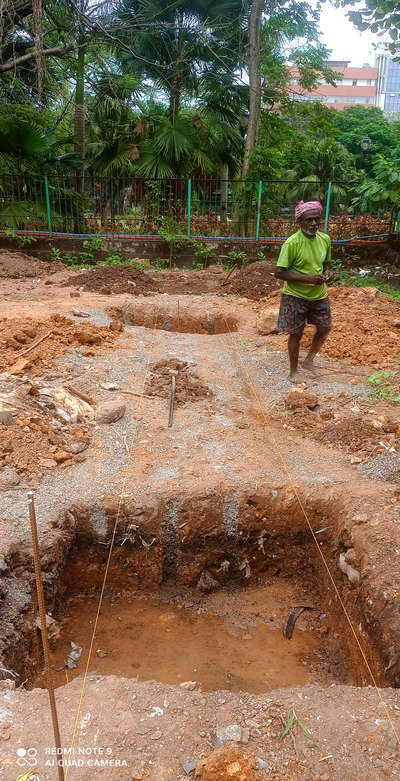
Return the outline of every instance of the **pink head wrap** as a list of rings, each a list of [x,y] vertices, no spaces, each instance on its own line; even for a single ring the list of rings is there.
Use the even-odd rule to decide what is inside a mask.
[[[318,201],[311,201],[307,202],[301,201],[295,206],[295,218],[297,222],[302,216],[302,215],[311,210],[318,210],[319,214],[323,213],[322,212],[322,204]]]

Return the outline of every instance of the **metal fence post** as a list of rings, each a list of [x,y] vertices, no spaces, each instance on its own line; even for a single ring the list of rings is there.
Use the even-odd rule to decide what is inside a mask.
[[[190,239],[191,237],[191,186],[192,182],[190,178],[188,180],[187,205],[187,238]]]
[[[261,208],[261,203],[263,184],[261,180],[259,180],[258,185],[257,211],[256,222],[256,241],[260,240],[259,239],[260,228]]]
[[[331,197],[332,187],[332,183],[330,180],[328,184],[327,199],[326,204],[325,221],[324,230],[326,234],[328,231],[328,224],[330,208]]]
[[[49,193],[48,180],[47,176],[44,176],[45,196],[46,201],[47,217],[48,223],[49,237],[52,238],[52,229],[51,210]]]

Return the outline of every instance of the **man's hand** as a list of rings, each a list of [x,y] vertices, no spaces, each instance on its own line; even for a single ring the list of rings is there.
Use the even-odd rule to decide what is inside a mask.
[[[325,279],[323,275],[322,274],[320,275],[305,275],[304,281],[310,284],[316,285],[320,285],[324,283]]]

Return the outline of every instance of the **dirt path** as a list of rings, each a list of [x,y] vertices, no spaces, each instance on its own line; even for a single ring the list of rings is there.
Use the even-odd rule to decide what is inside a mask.
[[[396,688],[373,689],[366,659],[378,685],[398,687],[400,680],[400,582],[398,556],[399,489],[395,478],[399,440],[398,408],[371,399],[364,378],[371,370],[361,354],[358,368],[322,357],[320,379],[309,378],[307,392],[316,396],[315,408],[287,409],[286,400],[291,387],[280,336],[260,337],[255,328],[259,307],[247,299],[174,293],[140,296],[87,293],[71,298],[72,289],[60,286],[72,272],[60,271],[49,285],[29,279],[8,280],[0,311],[5,358],[29,347],[54,314],[59,319],[61,349],[45,342],[29,354],[29,362],[11,374],[8,358],[0,379],[0,397],[13,401],[11,425],[0,423],[0,619],[0,665],[29,683],[40,671],[26,498],[27,488],[35,488],[48,609],[59,620],[61,641],[79,640],[79,610],[72,631],[65,598],[72,595],[96,607],[113,530],[115,535],[107,582],[107,599],[127,601],[138,594],[164,602],[156,637],[173,609],[185,608],[195,623],[197,614],[216,617],[236,631],[241,642],[264,625],[281,634],[290,611],[299,603],[319,607],[301,615],[295,625],[295,642],[300,641],[298,663],[306,665],[312,685],[295,688],[282,677],[278,690],[257,680],[254,691],[230,692],[228,688],[201,692],[193,669],[193,687],[167,686],[156,666],[155,683],[139,673],[139,680],[111,676],[113,659],[92,658],[76,739],[81,764],[70,767],[69,778],[145,779],[179,781],[188,777],[184,762],[197,762],[198,779],[335,779],[343,781],[396,778],[400,769],[398,742],[400,700]],[[38,689],[27,691],[6,680],[0,688],[0,778],[12,781],[28,770],[27,757],[16,749],[34,749],[42,779],[56,778],[53,762],[46,692]],[[63,741],[70,746],[84,663],[79,662],[70,682],[57,690]],[[61,419],[48,391],[69,386],[92,401],[93,416],[76,420]],[[122,417],[109,425],[93,418],[101,404],[112,401],[126,405]],[[214,755],[222,727],[239,726],[238,754],[231,746]],[[168,427],[169,369],[177,370],[177,401],[172,428]],[[292,710],[312,733],[308,734],[296,721],[283,742],[278,739]],[[167,632],[163,641],[177,659],[185,651]],[[115,615],[110,638],[130,631]],[[364,654],[364,660],[337,598],[339,593]],[[86,344],[73,336],[82,327],[96,339]],[[215,654],[222,657],[229,639],[216,642]],[[37,324],[34,336],[24,333],[28,318]],[[109,616],[100,616],[98,648]],[[300,646],[307,634],[316,653]],[[359,316],[359,299],[354,297],[354,317]],[[252,660],[262,676],[263,660]],[[72,307],[90,315],[83,319]],[[338,592],[327,574],[327,564]],[[14,338],[23,332],[27,341]],[[384,338],[383,325],[376,338]]]

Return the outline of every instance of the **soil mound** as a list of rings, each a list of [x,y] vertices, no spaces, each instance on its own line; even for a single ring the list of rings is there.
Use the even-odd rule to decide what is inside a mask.
[[[188,402],[195,402],[206,398],[210,399],[213,395],[211,390],[203,383],[196,373],[191,370],[188,363],[175,359],[161,361],[152,365],[150,376],[145,385],[145,394],[153,396],[158,396],[162,398],[170,398],[171,392],[171,377],[170,370],[174,370],[178,372],[176,380],[175,402],[177,406],[182,406]]]
[[[399,352],[400,334],[400,302],[392,300],[385,294],[374,288],[354,288],[341,286],[328,289],[331,304],[333,328],[321,351],[321,355],[337,359],[347,359],[350,364],[368,366],[375,365],[379,368],[390,366]],[[315,328],[306,327],[300,350],[309,350]],[[279,292],[273,292],[266,303],[268,307],[279,305]],[[279,348],[286,349],[287,338],[282,335],[282,344],[279,340]],[[265,302],[261,302],[257,307],[260,312]]]
[[[101,266],[80,274],[65,282],[63,286],[68,286],[73,285],[78,288],[82,286],[85,291],[96,292],[103,294],[112,294],[129,293],[135,295],[157,291],[157,286],[150,275],[146,272],[129,266]]]
[[[178,271],[163,271],[153,270],[149,271],[136,269],[131,266],[102,266],[78,275],[63,284],[67,286],[72,284],[77,287],[83,286],[86,291],[97,292],[104,294],[114,294],[129,293],[133,295],[152,293],[186,294],[227,293],[227,288],[221,287],[221,283],[226,275],[222,267],[216,267],[197,272],[188,270]]]
[[[333,412],[327,410],[322,413],[314,413],[307,411],[298,411],[290,416],[290,423],[302,431],[306,431],[311,438],[326,445],[332,445],[363,457],[380,452],[384,452],[391,447],[398,445],[399,439],[400,424],[398,420],[381,420],[368,419],[362,414],[347,415],[340,419],[336,418]]]
[[[230,278],[229,283],[224,287],[225,291],[231,294],[238,294],[243,297],[253,300],[257,300],[266,296],[281,287],[281,283],[275,277],[271,272],[271,267],[264,262],[256,262],[246,266],[238,273]]]
[[[271,273],[269,265],[263,262],[248,265],[228,280],[227,284],[222,284],[228,275],[221,265],[198,271],[184,270],[169,271],[147,270],[136,269],[131,266],[103,266],[92,269],[87,272],[79,274],[63,283],[67,286],[72,284],[78,288],[83,285],[84,290],[106,294],[114,294],[128,293],[135,295],[153,293],[162,293],[188,295],[198,295],[212,293],[219,295],[237,294],[256,301],[281,287],[279,282]]]
[[[115,339],[115,333],[107,327],[101,327],[88,323],[83,324],[75,323],[66,317],[56,314],[45,321],[39,321],[32,318],[16,319],[0,318],[0,371],[5,371],[12,366],[14,373],[19,370],[34,376],[42,374],[49,368],[54,360],[65,352],[70,346],[86,346],[88,352],[92,351],[95,346],[107,345],[111,346]],[[27,354],[23,355],[25,351],[49,331],[52,333],[40,344]]]
[[[5,250],[0,250],[0,278],[9,278],[13,279],[26,278],[38,278],[50,275],[66,268],[66,267],[59,263],[49,262],[42,261],[21,252],[17,252]]]

